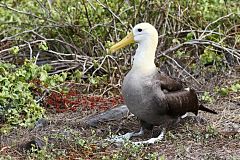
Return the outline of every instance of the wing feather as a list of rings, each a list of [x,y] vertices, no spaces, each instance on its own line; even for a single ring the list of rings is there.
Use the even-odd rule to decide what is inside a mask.
[[[173,92],[169,92],[165,94],[166,100],[168,104],[168,114],[172,116],[179,116],[183,115],[187,112],[192,112],[197,115],[199,109],[199,105],[197,96],[195,91],[191,89],[190,90],[190,91],[185,90]]]
[[[176,80],[171,77],[166,75],[167,74],[161,73],[159,73],[158,78],[160,80],[161,88],[162,90],[166,89],[164,90],[171,91],[175,91],[182,90],[183,88],[182,82],[180,80]]]

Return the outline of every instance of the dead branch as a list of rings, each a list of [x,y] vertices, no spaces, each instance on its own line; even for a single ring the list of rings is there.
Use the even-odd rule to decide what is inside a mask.
[[[99,114],[89,116],[84,118],[80,120],[80,123],[82,123],[89,126],[95,127],[100,123],[102,123],[115,120],[120,120],[125,117],[126,117],[129,112],[129,111],[126,105],[120,105],[112,109],[106,111]]]
[[[161,53],[157,55],[157,59],[158,58],[162,55],[166,55],[172,52],[176,51],[181,48],[188,45],[209,45],[219,49],[225,51],[238,59],[240,59],[240,50],[234,49],[229,47],[225,47],[220,44],[217,43],[209,40],[193,39],[195,40],[188,41],[175,46],[170,48],[166,50],[161,52]]]

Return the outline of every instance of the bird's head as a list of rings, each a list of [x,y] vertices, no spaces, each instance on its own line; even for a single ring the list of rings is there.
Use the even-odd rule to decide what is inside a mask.
[[[132,43],[139,43],[140,45],[146,42],[151,42],[149,43],[154,44],[154,48],[157,44],[158,40],[158,33],[154,26],[148,23],[139,23],[141,24],[137,24],[127,36],[119,42],[114,45],[109,49],[110,53],[113,53],[122,48]]]

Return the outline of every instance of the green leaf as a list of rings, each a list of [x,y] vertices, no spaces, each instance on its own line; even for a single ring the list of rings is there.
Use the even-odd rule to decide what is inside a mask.
[[[62,72],[61,75],[63,79],[61,82],[65,81],[67,77],[67,73],[66,72]]]
[[[225,96],[229,94],[229,90],[226,88],[221,88],[219,91],[219,93],[223,96]]]
[[[238,92],[240,89],[240,84],[235,84],[231,86],[231,90],[234,92]]]
[[[46,70],[48,73],[52,68],[52,66],[48,64],[47,64],[43,66],[43,70]]]
[[[41,73],[40,71],[40,81],[46,81],[47,77],[48,79],[48,74],[44,69]]]
[[[42,41],[39,45],[39,49],[44,50],[42,51],[47,51],[48,49],[48,47],[46,41]]]
[[[238,83],[234,86],[239,90],[240,90],[240,84]]]
[[[10,52],[14,55],[18,55],[19,51],[20,50],[18,46],[15,46],[11,48]]]
[[[189,33],[188,33],[185,39],[187,41],[189,41],[193,39],[194,38],[194,34],[195,33],[191,32]]]
[[[97,78],[95,78],[91,76],[90,78],[89,76],[89,79],[90,83],[94,85],[98,84]]]
[[[81,80],[81,79],[83,75],[84,74],[80,71],[78,70],[74,72],[74,79],[75,77],[77,81]]]
[[[172,43],[180,44],[180,41],[176,38],[175,37],[172,41]]]

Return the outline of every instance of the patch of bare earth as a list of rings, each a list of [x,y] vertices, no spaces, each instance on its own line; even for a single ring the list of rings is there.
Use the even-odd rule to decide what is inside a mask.
[[[16,128],[10,133],[5,135],[1,135],[0,153],[2,158],[10,156],[14,159],[25,159],[33,156],[27,151],[30,142],[37,142],[41,150],[47,151],[47,154],[55,159],[76,159],[80,158],[85,159],[156,159],[160,157],[167,159],[240,159],[240,108],[236,93],[226,97],[221,97],[215,96],[215,102],[206,106],[217,111],[219,115],[214,115],[202,112],[196,117],[190,116],[180,121],[178,125],[170,127],[162,141],[151,145],[137,147],[127,143],[120,145],[109,142],[105,140],[109,135],[123,134],[130,131],[138,131],[140,127],[138,120],[134,116],[128,115],[118,120],[110,119],[106,122],[102,122],[94,127],[91,127],[81,122],[82,118],[91,115],[97,114],[97,112],[92,110],[84,111],[68,112],[57,114],[52,114],[48,113],[46,123],[39,127],[30,129],[22,128]],[[162,127],[155,127],[153,132],[149,132],[143,137],[139,137],[131,139],[132,141],[145,140],[160,133]]]

